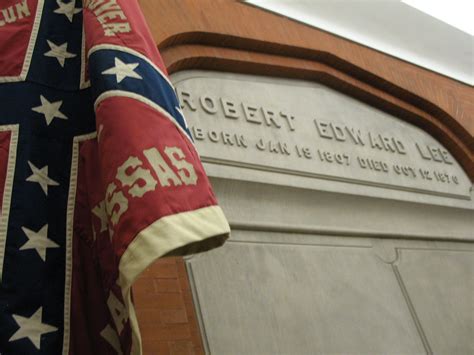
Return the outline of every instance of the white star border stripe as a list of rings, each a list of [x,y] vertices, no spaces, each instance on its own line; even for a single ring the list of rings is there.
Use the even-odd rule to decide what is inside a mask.
[[[76,57],[76,54],[71,53],[66,50],[68,46],[67,42],[60,45],[57,45],[49,40],[47,40],[47,42],[51,50],[45,53],[44,52],[44,56],[55,58],[56,58],[61,66],[63,68],[65,64],[65,60],[68,59]]]
[[[128,77],[137,79],[142,80],[143,78],[139,74],[134,71],[139,65],[139,63],[131,63],[127,64],[120,60],[119,58],[115,57],[115,66],[108,69],[102,72],[103,75],[116,75],[117,84],[123,80]]]
[[[186,119],[182,110],[179,106],[175,106],[175,110],[179,113],[182,118],[184,122],[186,130],[187,129],[189,129],[189,127]]]
[[[42,306],[30,317],[25,317],[18,315],[13,314],[12,316],[19,327],[19,329],[10,337],[8,341],[11,342],[24,338],[28,338],[39,351],[41,348],[41,336],[48,333],[53,332],[58,330],[58,328],[42,322]]]
[[[73,16],[79,13],[83,10],[80,8],[76,8],[75,5],[76,0],[73,0],[67,3],[65,3],[61,0],[57,0],[57,5],[60,7],[55,10],[54,9],[54,13],[62,15],[65,15],[72,24],[73,20]]]
[[[19,249],[22,250],[35,249],[36,251],[44,262],[46,258],[46,248],[57,248],[60,246],[50,239],[48,239],[48,226],[46,223],[37,233],[25,227],[21,227],[21,228],[29,240]]]
[[[69,118],[61,112],[60,109],[62,105],[63,101],[50,102],[42,95],[40,95],[41,105],[36,107],[33,107],[32,110],[38,113],[43,114],[47,124],[49,126],[54,119],[55,118],[66,120]]]
[[[48,173],[48,166],[44,166],[44,167],[40,169],[38,168],[33,164],[29,161],[28,160],[28,164],[33,174],[26,179],[26,181],[39,183],[42,189],[47,196],[48,194],[48,186],[59,186],[59,183],[49,178]]]

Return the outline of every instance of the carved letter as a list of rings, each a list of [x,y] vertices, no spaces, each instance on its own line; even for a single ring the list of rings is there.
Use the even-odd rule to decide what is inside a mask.
[[[361,168],[366,169],[367,167],[367,163],[365,159],[363,158],[357,157],[357,159]]]
[[[439,148],[435,147],[437,146],[428,146],[429,151],[434,161],[441,162],[443,161],[442,157],[439,151]]]
[[[237,146],[241,146],[245,148],[247,148],[247,144],[243,135],[238,135],[236,134],[234,135]]]
[[[424,152],[422,148],[417,144],[419,143],[415,143],[416,146],[422,158],[428,160],[432,160],[430,156]]]
[[[280,151],[278,151],[276,143],[272,141],[270,141],[269,144],[269,151],[273,153],[277,153]]]
[[[393,139],[394,142],[397,150],[399,154],[405,155],[406,153],[406,149],[402,141],[395,139]]]
[[[395,147],[392,143],[391,139],[387,137],[380,135],[379,136],[381,141],[383,145],[385,150],[388,151],[394,152],[396,151]]]
[[[362,138],[360,130],[355,131],[353,128],[345,127],[347,131],[353,140],[355,144],[359,144],[363,146],[364,146],[364,142]]]
[[[208,96],[201,96],[200,98],[200,102],[202,107],[206,112],[210,114],[214,114],[217,113],[217,107],[215,102],[213,98]]]
[[[188,108],[192,111],[196,111],[197,109],[192,100],[191,94],[187,92],[183,91],[179,91],[180,96],[182,104],[181,107],[183,110],[186,104]]]
[[[453,162],[448,152],[449,151],[447,151],[443,149],[442,151],[441,149],[441,154],[445,163],[451,165],[453,164]]]
[[[230,134],[223,132],[221,133],[222,137],[223,143],[227,145],[231,145],[231,146],[235,144],[232,142]]]
[[[282,128],[281,127],[275,120],[275,116],[273,111],[267,110],[263,108],[261,108],[261,110],[262,112],[267,126],[272,126],[272,122],[274,126],[278,128]]]
[[[329,124],[329,123],[322,121],[318,121],[315,119],[314,121],[317,128],[318,132],[321,137],[331,139],[333,138],[328,128]]]
[[[290,115],[283,112],[280,112],[280,116],[282,116],[286,121],[289,127],[290,131],[294,131],[295,129],[293,123],[295,117]]]
[[[369,139],[371,143],[371,147],[374,148],[378,148],[380,150],[384,149],[383,148],[382,144],[374,139],[371,134],[370,132],[369,135]],[[380,138],[380,136],[377,137]]]
[[[332,123],[330,125],[334,134],[334,137],[339,141],[344,141],[346,140],[346,136],[342,126]]]
[[[262,151],[266,150],[265,149],[265,146],[263,140],[264,139],[260,139],[257,143],[256,145],[257,149],[261,150]]]
[[[254,116],[257,111],[257,108],[242,103],[242,105],[246,119],[247,121],[253,123],[260,124],[263,122]]]
[[[225,117],[233,119],[238,119],[238,114],[236,110],[234,102],[231,101],[227,99],[221,98],[220,100],[224,113]]]
[[[199,140],[204,140],[204,134],[202,130],[203,129],[192,127],[193,135],[194,139]]]
[[[287,145],[288,144],[284,143],[279,142],[279,146],[280,150],[281,153],[287,155],[291,155]]]
[[[219,136],[217,132],[215,131],[209,131],[208,134],[209,139],[213,142],[216,143],[219,141]]]

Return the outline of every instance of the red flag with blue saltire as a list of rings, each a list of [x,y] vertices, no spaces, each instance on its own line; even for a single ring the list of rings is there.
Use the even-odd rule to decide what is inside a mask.
[[[131,298],[131,286],[139,274],[157,258],[167,255],[180,255],[207,250],[221,245],[228,236],[229,226],[217,203],[194,146],[174,91],[136,0],[24,0],[1,0],[0,6],[0,354],[141,354],[141,344],[138,326]]]

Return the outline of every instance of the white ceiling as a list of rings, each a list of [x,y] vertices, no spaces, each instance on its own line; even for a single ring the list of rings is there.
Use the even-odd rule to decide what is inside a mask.
[[[398,0],[267,0],[247,0],[250,3],[346,38],[458,80],[474,86],[474,37]],[[452,2],[454,7],[457,2]]]

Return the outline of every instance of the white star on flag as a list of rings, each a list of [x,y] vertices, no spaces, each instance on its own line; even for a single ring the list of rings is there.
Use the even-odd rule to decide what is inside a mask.
[[[45,53],[44,56],[56,58],[61,66],[63,68],[65,64],[65,60],[68,59],[76,57],[76,54],[71,53],[66,50],[68,46],[67,42],[60,45],[59,46],[48,40],[47,41],[47,42],[51,50]]]
[[[47,237],[48,231],[48,226],[47,224],[41,228],[37,233],[25,227],[21,227],[23,231],[29,240],[19,249],[22,250],[35,249],[43,261],[45,261],[46,255],[46,248],[57,248],[60,246],[54,242]]]
[[[26,179],[26,181],[39,183],[42,189],[47,196],[48,194],[48,186],[57,186],[60,184],[48,177],[48,167],[47,165],[40,169],[39,169],[29,161],[28,160],[28,164],[33,174]]]
[[[12,342],[24,338],[28,338],[34,345],[39,351],[41,347],[41,336],[44,334],[56,331],[59,329],[55,327],[44,323],[42,323],[42,306],[29,318],[18,315],[13,314],[12,316],[17,324],[20,328],[10,337],[9,342]]]
[[[69,3],[65,3],[61,0],[57,0],[57,3],[59,7],[58,9],[54,10],[54,13],[59,14],[65,15],[72,24],[73,20],[73,16],[79,13],[83,10],[80,8],[75,8],[75,0],[70,1]]]
[[[115,61],[115,66],[108,69],[102,72],[103,75],[116,75],[117,83],[120,83],[125,78],[129,77],[137,79],[143,79],[139,74],[134,71],[139,65],[139,63],[131,63],[127,64],[123,62],[118,58],[116,56]]]
[[[58,118],[66,120],[69,118],[63,114],[60,110],[61,104],[62,106],[63,101],[49,102],[44,96],[40,95],[41,105],[36,107],[32,108],[33,111],[43,114],[45,118],[48,127],[54,118]]]

